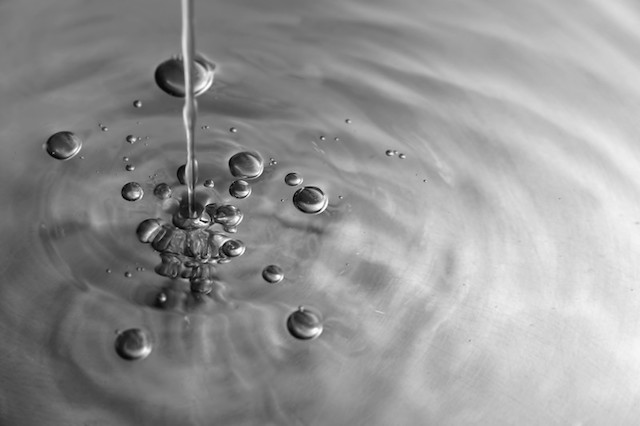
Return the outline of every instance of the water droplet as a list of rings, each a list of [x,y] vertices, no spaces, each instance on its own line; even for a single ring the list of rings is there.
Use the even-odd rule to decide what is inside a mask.
[[[283,269],[276,265],[269,265],[264,268],[262,272],[262,276],[267,282],[272,283],[276,283],[281,282],[284,277]]]
[[[321,314],[312,308],[300,307],[290,315],[287,320],[287,328],[292,336],[298,339],[305,340],[313,339],[319,336],[323,330]]]
[[[230,129],[231,134],[232,133],[237,133],[238,130],[236,129],[238,128],[232,127]]]
[[[164,183],[159,183],[154,189],[154,194],[157,198],[162,199],[167,199],[171,197],[172,193],[172,189],[168,184]]]
[[[346,125],[347,124],[351,124],[352,122],[352,120],[348,118],[345,120]]]
[[[132,144],[138,141],[138,138],[133,135],[127,135],[126,137],[126,141],[131,144]]]
[[[131,164],[127,164],[125,167],[126,170],[129,171],[133,171],[135,170],[135,166]]]
[[[406,157],[407,156],[403,153],[401,153],[397,156],[401,159],[405,159]]]
[[[326,137],[322,135],[318,138],[322,141],[325,141],[326,139]]]
[[[284,180],[287,185],[291,186],[295,186],[300,185],[303,181],[303,177],[299,174],[296,172],[291,172],[286,175]]]
[[[150,340],[146,333],[139,329],[128,329],[118,334],[115,341],[115,350],[120,357],[126,360],[140,360],[145,358],[152,352],[152,345]]]
[[[134,100],[133,105],[136,108],[141,108],[142,106],[142,102],[139,100]]]
[[[263,161],[259,154],[255,152],[241,152],[232,156],[229,160],[229,167],[231,174],[235,177],[245,179],[254,179],[260,176],[264,169]]]
[[[316,187],[309,186],[298,189],[294,194],[293,199],[293,203],[301,212],[309,214],[318,214],[324,211],[328,204],[328,199],[322,190]]]
[[[59,160],[66,160],[71,158],[79,152],[82,146],[82,140],[72,132],[66,131],[62,131],[54,134],[48,138],[44,145],[45,151],[52,157]]]
[[[394,156],[395,154],[395,152],[394,151],[389,149],[390,150],[386,150],[385,154],[388,156]]]
[[[121,191],[122,196],[125,200],[130,201],[136,201],[142,198],[144,193],[142,188],[139,183],[133,182],[129,182],[124,185]]]
[[[251,193],[252,189],[248,182],[241,180],[236,180],[231,184],[229,188],[229,192],[232,196],[236,198],[241,199],[248,197]]]
[[[181,58],[172,58],[163,62],[156,68],[155,75],[155,80],[157,84],[162,90],[170,95],[177,97],[185,97],[185,91],[183,62]],[[200,55],[196,55],[194,63],[194,71],[195,75],[194,84],[194,95],[199,96],[208,90],[211,86],[213,82],[215,65],[211,63]]]
[[[149,243],[153,241],[163,228],[162,229],[162,225],[158,219],[147,219],[140,223],[136,231],[138,237],[140,242],[145,243]]]
[[[127,270],[124,274],[124,275],[126,278],[130,278],[132,277],[132,273],[128,271]]]
[[[222,246],[220,250],[223,255],[227,257],[237,257],[241,255],[245,252],[245,246],[243,242],[239,240],[230,239],[225,242]]]
[[[214,188],[215,184],[214,180],[210,179],[208,179],[204,181],[204,186],[208,188]]]

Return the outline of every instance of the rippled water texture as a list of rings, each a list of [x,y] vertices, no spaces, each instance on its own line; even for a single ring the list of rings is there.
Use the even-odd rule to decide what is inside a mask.
[[[640,177],[639,112],[640,96],[640,9],[633,1],[391,1],[196,0],[196,50],[216,64],[214,87],[197,99],[198,201],[236,205],[245,216],[234,237],[244,242],[247,251],[231,263],[218,265],[219,286],[207,297],[189,297],[187,280],[171,280],[153,272],[160,256],[136,238],[136,226],[148,217],[168,220],[186,189],[177,182],[176,169],[186,162],[181,100],[159,90],[153,78],[156,66],[180,52],[180,6],[178,1],[7,0],[0,2],[0,192],[3,203],[0,303],[0,424],[5,425],[460,425],[465,424],[634,425],[640,417]],[[243,151],[260,153],[265,171],[251,183],[251,196],[242,200],[230,196],[230,156]],[[325,211],[315,215],[302,213],[291,202],[296,189],[283,180],[290,171],[304,176],[304,186],[322,188],[329,202]],[[295,339],[287,329],[287,318],[301,306],[320,315],[322,334],[311,340]],[[54,160],[42,147],[58,131],[71,131],[83,140],[81,152],[67,161]],[[124,360],[115,351],[116,338],[132,328],[141,331],[144,359]],[[145,197],[133,202],[121,198],[127,182],[139,182]],[[261,275],[266,265],[280,266],[285,279],[270,284]],[[173,187],[172,197],[162,201],[153,192],[162,181]]]

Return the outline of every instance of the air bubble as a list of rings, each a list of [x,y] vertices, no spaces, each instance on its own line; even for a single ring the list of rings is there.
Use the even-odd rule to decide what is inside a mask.
[[[142,106],[142,102],[139,100],[134,100],[133,105],[136,108],[141,108]]]
[[[239,199],[243,199],[247,197],[251,194],[252,189],[248,182],[241,180],[236,180],[230,185],[229,189],[229,193],[234,197]]]
[[[282,268],[276,265],[269,265],[264,268],[262,272],[262,276],[267,282],[272,283],[276,283],[280,282],[284,278],[284,274]]]
[[[318,138],[322,141],[325,141],[326,139],[327,138],[323,135],[322,135]]]
[[[131,134],[126,136],[126,141],[131,144],[132,144],[138,141],[139,139],[133,135],[132,136]]]
[[[320,313],[311,308],[303,307],[301,306],[288,317],[287,322],[287,328],[290,334],[294,337],[301,340],[309,340],[318,337],[323,331],[322,319]]]
[[[210,179],[206,179],[208,180],[205,180],[204,185],[206,188],[214,188],[215,184],[214,180]]]
[[[186,165],[181,165],[177,170],[177,177],[180,184],[184,185],[186,182]]]
[[[129,171],[133,171],[135,170],[135,166],[132,164],[127,164],[125,167],[126,170]]]
[[[258,153],[254,152],[241,152],[232,156],[229,160],[229,168],[232,175],[237,178],[248,179],[254,179],[260,176],[264,169],[264,164],[262,159]]]
[[[155,80],[157,84],[162,90],[170,95],[177,97],[185,97],[184,69],[183,60],[180,58],[172,58],[163,62],[156,68],[155,75]],[[215,65],[211,63],[200,55],[196,55],[193,68],[195,76],[193,84],[194,95],[199,96],[208,90],[211,86],[213,82]]]
[[[124,156],[123,159],[124,162],[126,162],[130,161],[130,158],[128,156]]]
[[[152,349],[151,341],[145,332],[139,329],[129,329],[119,333],[115,341],[115,349],[118,355],[123,359],[131,361],[144,359],[151,353]]]
[[[128,271],[127,270],[124,274],[124,275],[126,278],[130,278],[132,277],[132,273]]]
[[[54,158],[60,160],[67,160],[75,156],[80,150],[82,146],[82,140],[72,132],[66,131],[61,131],[50,136],[44,145],[44,148],[49,155]]]
[[[128,201],[136,201],[142,198],[144,193],[142,187],[136,182],[129,182],[122,187],[121,193],[123,198]]]
[[[347,124],[351,124],[352,122],[352,120],[348,118],[345,120],[346,125]]]
[[[406,157],[407,156],[403,153],[401,153],[397,156],[401,159],[405,159]]]
[[[140,223],[136,231],[139,241],[143,243],[149,243],[153,241],[163,228],[161,222],[157,219],[147,219]]]
[[[207,212],[212,216],[214,222],[220,224],[224,227],[227,232],[229,232],[228,228],[235,227],[242,221],[243,215],[241,211],[236,207],[232,205],[223,205],[218,207],[214,204],[211,204],[206,207]]]
[[[154,189],[154,195],[158,198],[164,200],[170,198],[172,194],[172,189],[168,184],[164,183],[159,183]]]
[[[386,150],[385,154],[388,156],[394,156],[395,154],[395,152],[394,151],[389,149],[390,150]]]
[[[105,132],[109,130],[108,127],[105,126],[101,124],[99,125],[102,131]]]
[[[230,239],[225,242],[222,246],[220,250],[224,256],[234,258],[232,257],[237,257],[241,255],[245,252],[245,246],[243,242],[239,240]]]
[[[324,211],[328,204],[328,199],[322,190],[316,187],[309,186],[298,189],[294,194],[293,199],[293,203],[301,212],[309,214],[318,214]]]
[[[295,186],[300,185],[303,181],[303,179],[301,175],[296,172],[291,172],[286,175],[284,180],[287,185],[291,186]]]
[[[236,129],[238,128],[232,127],[230,129],[231,134],[232,133],[237,133],[238,130]]]

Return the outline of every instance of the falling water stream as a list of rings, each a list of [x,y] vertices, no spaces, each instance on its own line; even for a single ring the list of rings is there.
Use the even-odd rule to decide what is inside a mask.
[[[248,0],[183,1],[183,15],[177,1],[0,0],[0,196],[2,207],[0,258],[0,422],[1,426],[280,425],[635,425],[640,417],[640,149],[638,144],[640,8],[630,0],[578,1],[352,0],[348,1]]]

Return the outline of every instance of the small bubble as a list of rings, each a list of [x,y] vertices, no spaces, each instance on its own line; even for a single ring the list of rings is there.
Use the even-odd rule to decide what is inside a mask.
[[[151,341],[145,332],[139,329],[128,329],[118,334],[118,335],[115,341],[115,349],[118,355],[123,359],[131,361],[144,359],[151,353],[152,349]]]
[[[204,186],[207,188],[214,188],[215,184],[214,180],[210,179],[208,179],[204,181]]]
[[[124,274],[124,275],[126,278],[130,278],[132,277],[132,273],[128,271],[127,270]]]
[[[82,160],[86,159],[85,158],[85,157],[81,155],[79,158]]]
[[[322,135],[318,138],[322,141],[325,141],[326,139],[327,138],[323,135]]]
[[[283,269],[276,265],[269,265],[264,268],[262,272],[262,276],[267,282],[272,283],[276,283],[281,282],[284,277]]]
[[[230,239],[225,242],[222,246],[220,250],[224,256],[234,258],[232,257],[237,257],[241,255],[245,252],[245,246],[243,242],[239,240]]]
[[[136,270],[140,272],[146,271],[145,270],[145,268],[140,266],[136,267]]]
[[[214,222],[220,224],[226,228],[231,227],[235,227],[243,220],[243,215],[241,211],[236,207],[232,205],[223,205],[218,207],[214,204],[209,204],[211,205],[206,206],[206,209],[213,219]]]
[[[208,125],[204,125],[200,127],[202,128],[200,129],[205,130],[207,130],[211,127]]]
[[[427,179],[425,179],[421,180],[425,183],[427,182]]]
[[[109,130],[108,127],[105,126],[101,124],[99,125],[102,131],[105,132]]]
[[[238,130],[236,129],[238,128],[232,127],[228,130],[232,133],[237,133]]]
[[[138,225],[136,232],[140,242],[145,243],[149,243],[153,241],[163,229],[162,225],[158,219],[147,219],[142,222]]]
[[[352,122],[352,120],[348,118],[345,120],[346,125],[347,124],[351,124]]]
[[[341,140],[340,139],[339,137],[335,137],[334,140],[335,141],[337,142]]]
[[[287,328],[291,335],[296,338],[302,340],[307,340],[317,338],[323,331],[322,319],[320,313],[311,308],[307,308],[301,306],[288,317],[287,322]]]
[[[264,168],[263,161],[259,154],[255,152],[241,152],[234,155],[230,158],[228,163],[231,174],[235,177],[245,179],[254,179],[260,176],[263,172]]]
[[[134,100],[133,105],[136,108],[141,108],[142,106],[142,102],[139,100]]]
[[[164,305],[168,300],[167,294],[163,292],[162,292],[158,294],[156,298],[156,304],[160,306]]]
[[[394,151],[389,149],[390,150],[388,150],[384,153],[388,156],[394,156],[395,154],[395,152]]]
[[[273,158],[270,158],[270,160],[269,165],[272,166],[277,165],[277,161]]]
[[[157,198],[162,199],[167,199],[171,197],[172,193],[172,189],[168,184],[164,183],[159,183],[154,189],[154,194]]]
[[[128,156],[124,156],[123,159],[124,163],[125,162],[131,161],[130,160]]]
[[[340,195],[337,197],[341,200],[345,198],[341,195]]]
[[[135,166],[131,164],[127,164],[125,167],[126,170],[129,171],[133,171],[135,170]]]
[[[104,271],[108,274],[111,274],[112,272],[112,270],[110,269],[106,269],[106,271]]]
[[[328,199],[322,190],[316,187],[309,186],[298,189],[294,194],[293,199],[293,203],[301,212],[309,214],[318,214],[324,211],[328,204]]]
[[[284,180],[287,185],[291,186],[295,186],[300,185],[303,181],[303,177],[299,174],[296,172],[291,172],[286,175]]]
[[[406,157],[407,156],[403,153],[401,153],[397,156],[401,159],[405,159]]]
[[[52,157],[59,160],[67,160],[75,156],[80,150],[82,146],[82,140],[72,132],[66,131],[61,131],[50,136],[43,146],[46,152]]]
[[[142,187],[136,182],[129,182],[122,187],[121,194],[124,199],[128,201],[136,201],[142,198],[144,193]]]
[[[248,182],[241,180],[236,180],[230,185],[229,189],[229,193],[234,197],[239,199],[243,199],[247,197],[251,194],[252,189]]]
[[[132,144],[138,141],[139,139],[133,135],[132,136],[131,134],[126,136],[126,141],[131,144]]]
[[[155,75],[155,80],[158,86],[165,92],[172,96],[181,97],[185,97],[185,83],[183,63],[182,58],[172,58],[163,62],[156,68]],[[208,90],[211,86],[213,82],[215,65],[210,62],[200,55],[196,55],[194,63],[194,71],[195,75],[193,87],[195,96],[199,96]]]

